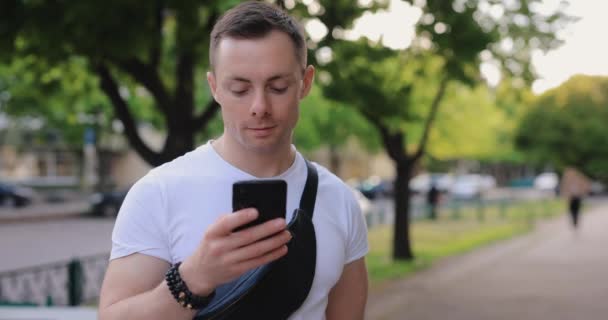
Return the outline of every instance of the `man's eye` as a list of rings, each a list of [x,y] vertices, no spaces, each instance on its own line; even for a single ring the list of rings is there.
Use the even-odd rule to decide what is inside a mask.
[[[271,87],[271,90],[276,93],[284,93],[287,89],[287,87]]]
[[[231,90],[232,93],[238,96],[243,95],[248,91],[245,89],[241,90]]]

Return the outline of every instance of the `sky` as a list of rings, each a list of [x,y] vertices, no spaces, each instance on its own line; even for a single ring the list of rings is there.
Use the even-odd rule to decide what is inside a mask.
[[[538,52],[533,55],[533,64],[539,77],[533,84],[533,91],[538,94],[546,90],[557,86],[575,74],[601,75],[608,76],[608,41],[601,39],[604,32],[608,31],[608,1],[602,0],[570,0],[566,13],[580,18],[577,22],[572,23],[566,28],[558,33],[558,37],[565,41],[562,46],[546,53]],[[389,47],[402,49],[409,46],[414,36],[414,24],[420,17],[421,13],[419,9],[399,0],[392,0],[388,11],[372,14],[365,13],[356,23],[353,31],[347,34],[347,38],[355,38],[364,35],[377,41],[382,35],[383,43]],[[486,64],[481,69],[490,84],[498,81],[500,76],[496,68]],[[543,9],[549,11],[557,7],[561,0],[544,0],[541,5]],[[307,28],[311,34],[324,35],[323,27],[312,23]],[[405,20],[411,22],[407,28],[394,28],[395,25],[402,25]],[[370,0],[359,0],[361,4]]]
[[[577,74],[599,75],[608,76],[608,42],[604,32],[608,31],[608,1],[602,0],[572,0],[567,12],[581,19],[562,32],[564,43],[561,47],[546,54],[535,56],[534,65],[542,78],[535,83],[533,89],[537,93],[556,86],[565,81],[572,75]]]

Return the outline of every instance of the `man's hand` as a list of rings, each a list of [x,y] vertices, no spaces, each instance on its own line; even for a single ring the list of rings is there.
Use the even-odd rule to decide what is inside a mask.
[[[184,261],[180,267],[180,274],[192,292],[198,295],[209,295],[217,286],[228,282],[238,277],[247,271],[263,265],[278,259],[287,253],[287,244],[291,238],[291,234],[286,229],[285,220],[281,218],[272,220],[265,223],[235,232],[233,230],[256,219],[258,215],[257,209],[250,208],[223,215],[207,229],[202,241],[193,254]]]

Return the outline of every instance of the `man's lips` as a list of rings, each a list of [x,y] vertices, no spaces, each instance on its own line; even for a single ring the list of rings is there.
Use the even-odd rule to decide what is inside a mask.
[[[256,136],[261,137],[269,135],[276,126],[265,126],[261,127],[253,127],[247,128],[252,131]]]
[[[266,126],[262,127],[252,127],[248,128],[251,130],[258,131],[266,131],[274,128],[277,126]]]

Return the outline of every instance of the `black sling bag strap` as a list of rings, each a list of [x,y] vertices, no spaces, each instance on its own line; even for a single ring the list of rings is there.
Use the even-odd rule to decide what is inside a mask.
[[[300,208],[295,209],[293,216],[287,227],[293,237],[288,246],[288,253],[281,259],[248,272],[232,282],[219,286],[213,299],[206,307],[198,311],[195,320],[212,319],[234,320],[243,319],[250,319],[281,320],[286,319],[300,307],[306,299],[310,291],[314,279],[316,264],[316,250],[317,246],[315,230],[312,221],[318,186],[318,174],[315,166],[306,160],[308,175],[300,202]]]
[[[300,205],[300,209],[304,210],[309,216],[311,220],[313,217],[318,185],[318,174],[315,166],[309,161],[305,160],[307,167],[308,174],[303,193],[301,197]]]

